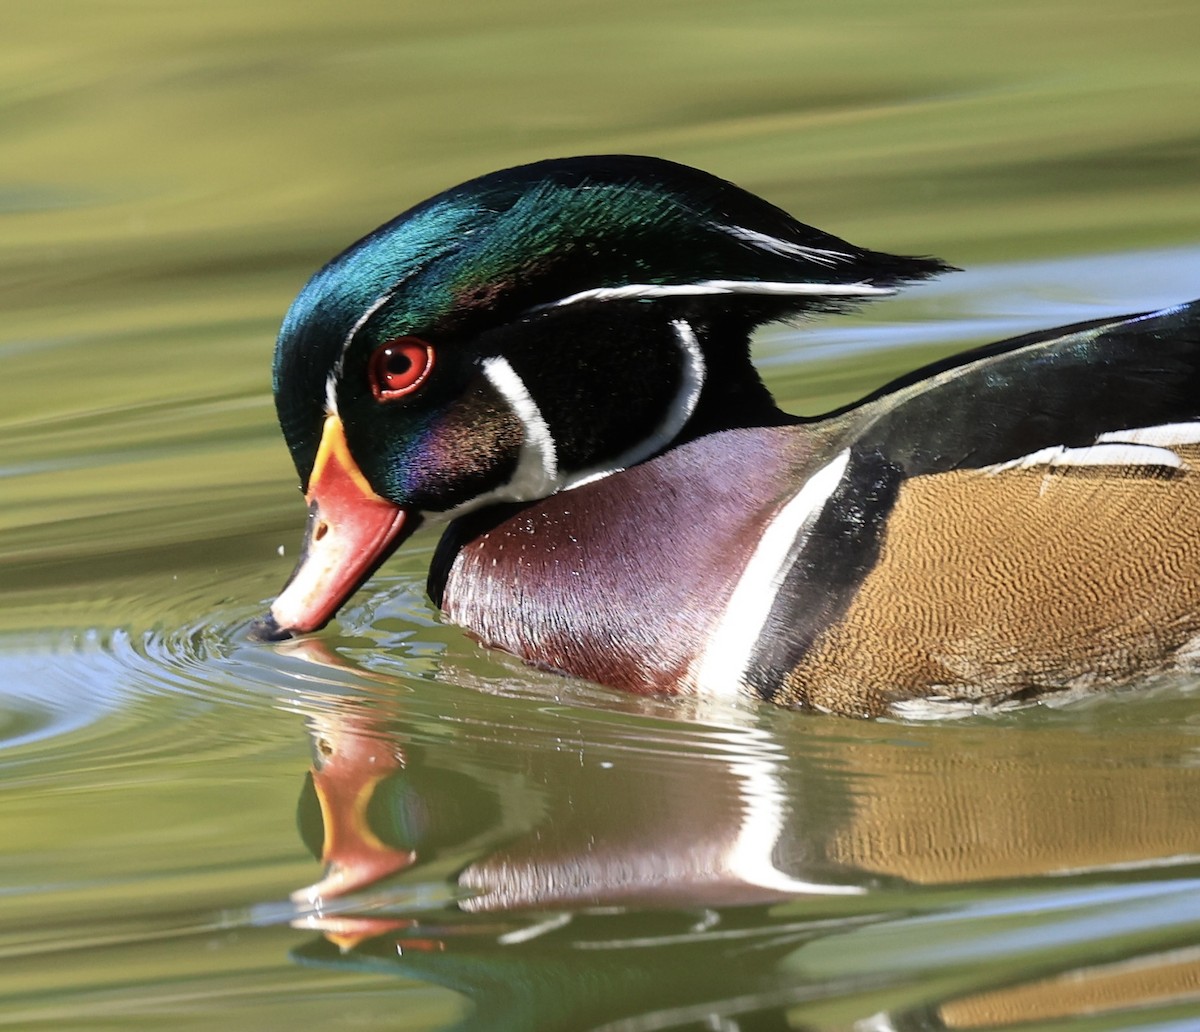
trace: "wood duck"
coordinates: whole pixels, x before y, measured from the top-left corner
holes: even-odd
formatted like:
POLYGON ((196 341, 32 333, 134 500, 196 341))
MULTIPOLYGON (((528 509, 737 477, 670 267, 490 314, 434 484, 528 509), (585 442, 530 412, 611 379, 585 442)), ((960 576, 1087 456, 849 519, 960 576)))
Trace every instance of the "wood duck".
POLYGON ((1012 704, 1195 665, 1200 618, 1200 301, 1148 314, 1092 321, 980 347, 908 374, 850 406, 810 419, 776 408, 748 356, 751 331, 769 321, 844 309, 949 269, 937 260, 866 250, 801 223, 765 201, 701 171, 647 156, 597 156, 545 161, 485 175, 425 201, 355 243, 311 278, 284 319, 273 364, 277 412, 309 505, 307 534, 298 567, 254 633, 270 640, 317 630, 425 519, 446 523, 429 575, 430 597, 474 637, 539 667, 638 692, 746 694, 788 705, 859 715, 1012 704))

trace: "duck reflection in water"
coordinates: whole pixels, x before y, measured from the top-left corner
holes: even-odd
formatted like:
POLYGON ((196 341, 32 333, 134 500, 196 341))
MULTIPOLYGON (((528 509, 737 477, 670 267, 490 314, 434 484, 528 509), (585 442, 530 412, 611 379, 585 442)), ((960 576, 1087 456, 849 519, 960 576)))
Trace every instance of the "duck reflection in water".
MULTIPOLYGON (((406 715, 402 696, 310 696, 306 709, 315 755, 298 807, 303 837, 325 866, 323 877, 293 895, 303 914, 294 923, 323 935, 295 954, 306 963, 381 970, 446 986, 470 997, 475 1013, 461 1028, 581 1028, 638 1016, 658 1027, 789 1028, 798 1011, 887 982, 877 971, 804 974, 827 950, 851 950, 900 921, 932 920, 965 884, 974 900, 1053 876, 1055 886, 1089 884, 1117 869, 1122 880, 1154 877, 1165 863, 1195 866, 1194 829, 1200 816, 1200 769, 1114 764, 1113 750, 1146 748, 1137 734, 1116 741, 1029 723, 998 734, 988 725, 907 727, 838 722, 836 734, 815 734, 803 757, 785 749, 753 711, 725 710, 724 722, 672 723, 600 751, 564 735, 518 744, 502 729, 472 727, 467 734, 431 733, 429 720, 406 715), (723 1026, 688 1024, 715 1014, 723 1026)), ((897 1028, 994 1026, 1195 995, 1200 958, 1101 940, 1054 963, 984 984, 953 987, 942 1001, 898 1004, 888 1018, 897 1028)), ((344 664, 316 641, 296 645, 319 664, 344 664)), ((625 714, 654 701, 619 700, 625 714)))
MULTIPOLYGON (((447 986, 470 997, 475 1011, 465 1029, 577 1029, 637 1015, 753 1011, 775 1028, 785 1006, 812 996, 813 988, 779 980, 773 963, 830 926, 855 927, 865 919, 858 911, 769 919, 766 907, 800 898, 860 900, 866 888, 805 854, 807 846, 783 817, 788 798, 774 741, 754 727, 662 729, 659 745, 629 743, 611 762, 581 763, 581 745, 523 747, 485 730, 467 741, 431 743, 427 725, 405 718, 402 700, 380 696, 328 699, 307 707, 314 760, 301 794, 298 816, 303 839, 326 866, 323 877, 292 896, 306 912, 296 926, 320 931, 323 938, 296 951, 301 962, 394 972, 447 986), (645 781, 652 765, 656 774, 651 791, 645 781)), ((338 662, 318 641, 299 643, 311 658, 338 662)), ((823 819, 833 820, 838 808, 826 806, 823 819)))

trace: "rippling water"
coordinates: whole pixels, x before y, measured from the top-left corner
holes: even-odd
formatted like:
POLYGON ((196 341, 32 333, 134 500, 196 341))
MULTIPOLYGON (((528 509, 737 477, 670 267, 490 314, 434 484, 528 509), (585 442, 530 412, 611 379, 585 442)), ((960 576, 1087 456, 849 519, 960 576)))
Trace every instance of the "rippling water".
POLYGON ((188 1028, 621 1029, 1194 1028, 1200 1019, 1200 695, 1185 678, 1075 705, 932 725, 816 718, 752 705, 636 699, 526 670, 439 623, 422 589, 433 537, 417 537, 318 639, 279 646, 249 644, 244 631, 291 569, 303 513, 269 398, 270 345, 279 316, 310 270, 353 237, 428 193, 489 168, 557 153, 648 151, 713 168, 823 227, 871 246, 938 254, 969 269, 847 319, 764 333, 757 350, 772 385, 794 411, 829 409, 918 363, 981 340, 1200 296, 1197 100, 1191 9, 1177 4, 862 5, 819 10, 762 3, 635 5, 611 1, 581 6, 234 5, 13 7, 0 47, 0 108, 9 144, 0 160, 0 532, 0 1026, 27 1028, 188 1028))

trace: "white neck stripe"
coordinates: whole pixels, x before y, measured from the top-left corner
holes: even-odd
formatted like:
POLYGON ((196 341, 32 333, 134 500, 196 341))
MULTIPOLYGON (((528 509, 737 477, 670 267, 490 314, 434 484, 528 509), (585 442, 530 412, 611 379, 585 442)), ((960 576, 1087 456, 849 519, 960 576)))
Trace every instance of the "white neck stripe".
POLYGON ((601 466, 594 466, 569 475, 563 484, 563 488, 572 488, 597 480, 641 462, 655 454, 676 438, 695 410, 705 382, 707 369, 703 351, 692 327, 685 320, 676 320, 671 323, 681 355, 680 387, 660 422, 648 436, 601 466))
POLYGON ((562 475, 559 470, 556 444, 546 420, 524 382, 506 359, 500 356, 489 357, 482 362, 483 375, 506 402, 523 427, 524 435, 516 470, 508 483, 467 501, 444 514, 451 519, 494 502, 534 500, 597 480, 641 462, 657 453, 674 440, 694 413, 705 383, 707 368, 702 348, 692 327, 685 320, 674 320, 672 326, 682 362, 679 388, 659 423, 649 435, 605 464, 562 475))
POLYGON ((847 448, 809 478, 769 521, 737 583, 703 652, 693 661, 690 679, 698 693, 732 696, 742 692, 751 655, 760 638, 785 576, 806 543, 814 523, 840 482, 849 462, 850 452, 847 448))

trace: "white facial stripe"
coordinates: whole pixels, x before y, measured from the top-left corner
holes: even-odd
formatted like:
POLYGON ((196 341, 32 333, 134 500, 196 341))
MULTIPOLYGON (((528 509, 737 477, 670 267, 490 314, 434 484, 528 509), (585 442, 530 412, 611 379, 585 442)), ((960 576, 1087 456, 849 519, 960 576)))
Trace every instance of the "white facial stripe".
MULTIPOLYGON (((524 436, 516 471, 507 485, 486 496, 487 501, 503 500, 524 501, 544 497, 557 490, 559 484, 556 445, 543 416, 521 379, 506 359, 497 355, 484 360, 482 367, 484 375, 505 400, 524 428, 524 436)), ((485 499, 474 499, 473 508, 485 499)))
POLYGON ((336 387, 338 376, 337 371, 333 371, 326 380, 326 388, 325 395, 326 407, 325 416, 338 415, 338 411, 336 393, 336 387))
POLYGON ((711 223, 709 224, 733 237, 759 248, 776 254, 807 259, 826 266, 833 266, 840 263, 853 261, 855 256, 838 251, 799 244, 788 241, 754 230, 739 226, 711 223))
POLYGON ((672 324, 683 362, 679 389, 659 424, 649 435, 601 467, 592 467, 567 476, 563 488, 578 487, 634 465, 652 456, 676 438, 693 413, 700 397, 706 377, 706 364, 702 349, 690 324, 683 320, 674 320, 672 324))
POLYGON ((1096 438, 1097 443, 1123 443, 1165 447, 1200 443, 1200 421, 1174 423, 1102 433, 1096 438))
POLYGON ((993 475, 1011 470, 1019 470, 1045 466, 1050 467, 1122 466, 1184 468, 1185 464, 1177 454, 1165 448, 1147 445, 1107 442, 1079 448, 1068 448, 1064 446, 1054 446, 1005 462, 982 467, 982 471, 993 475))
POLYGON ((696 691, 718 695, 740 694, 751 654, 760 637, 784 578, 806 543, 814 523, 840 482, 849 462, 850 452, 847 448, 807 480, 797 493, 788 500, 769 522, 744 570, 704 651, 693 664, 690 679, 696 691))
POLYGON ((395 294, 406 281, 402 279, 372 303, 360 316, 348 332, 343 342, 339 356, 334 366, 332 379, 339 379, 342 373, 345 357, 356 335, 375 313, 381 309, 395 294))
POLYGON ((680 385, 666 412, 655 429, 646 437, 604 465, 565 474, 559 472, 556 444, 546 421, 524 382, 505 358, 497 356, 483 360, 482 367, 485 377, 505 400, 524 428, 524 438, 516 472, 507 484, 472 499, 443 514, 447 518, 454 518, 494 502, 534 500, 605 477, 651 457, 676 438, 695 410, 705 382, 706 364, 702 349, 691 326, 682 319, 672 322, 682 359, 680 385))
POLYGON ((782 296, 826 296, 830 297, 881 296, 895 294, 893 289, 874 286, 865 282, 839 284, 721 280, 706 280, 689 284, 629 284, 616 287, 600 287, 579 292, 545 305, 535 306, 532 311, 561 307, 585 301, 656 299, 671 297, 731 294, 782 296))

